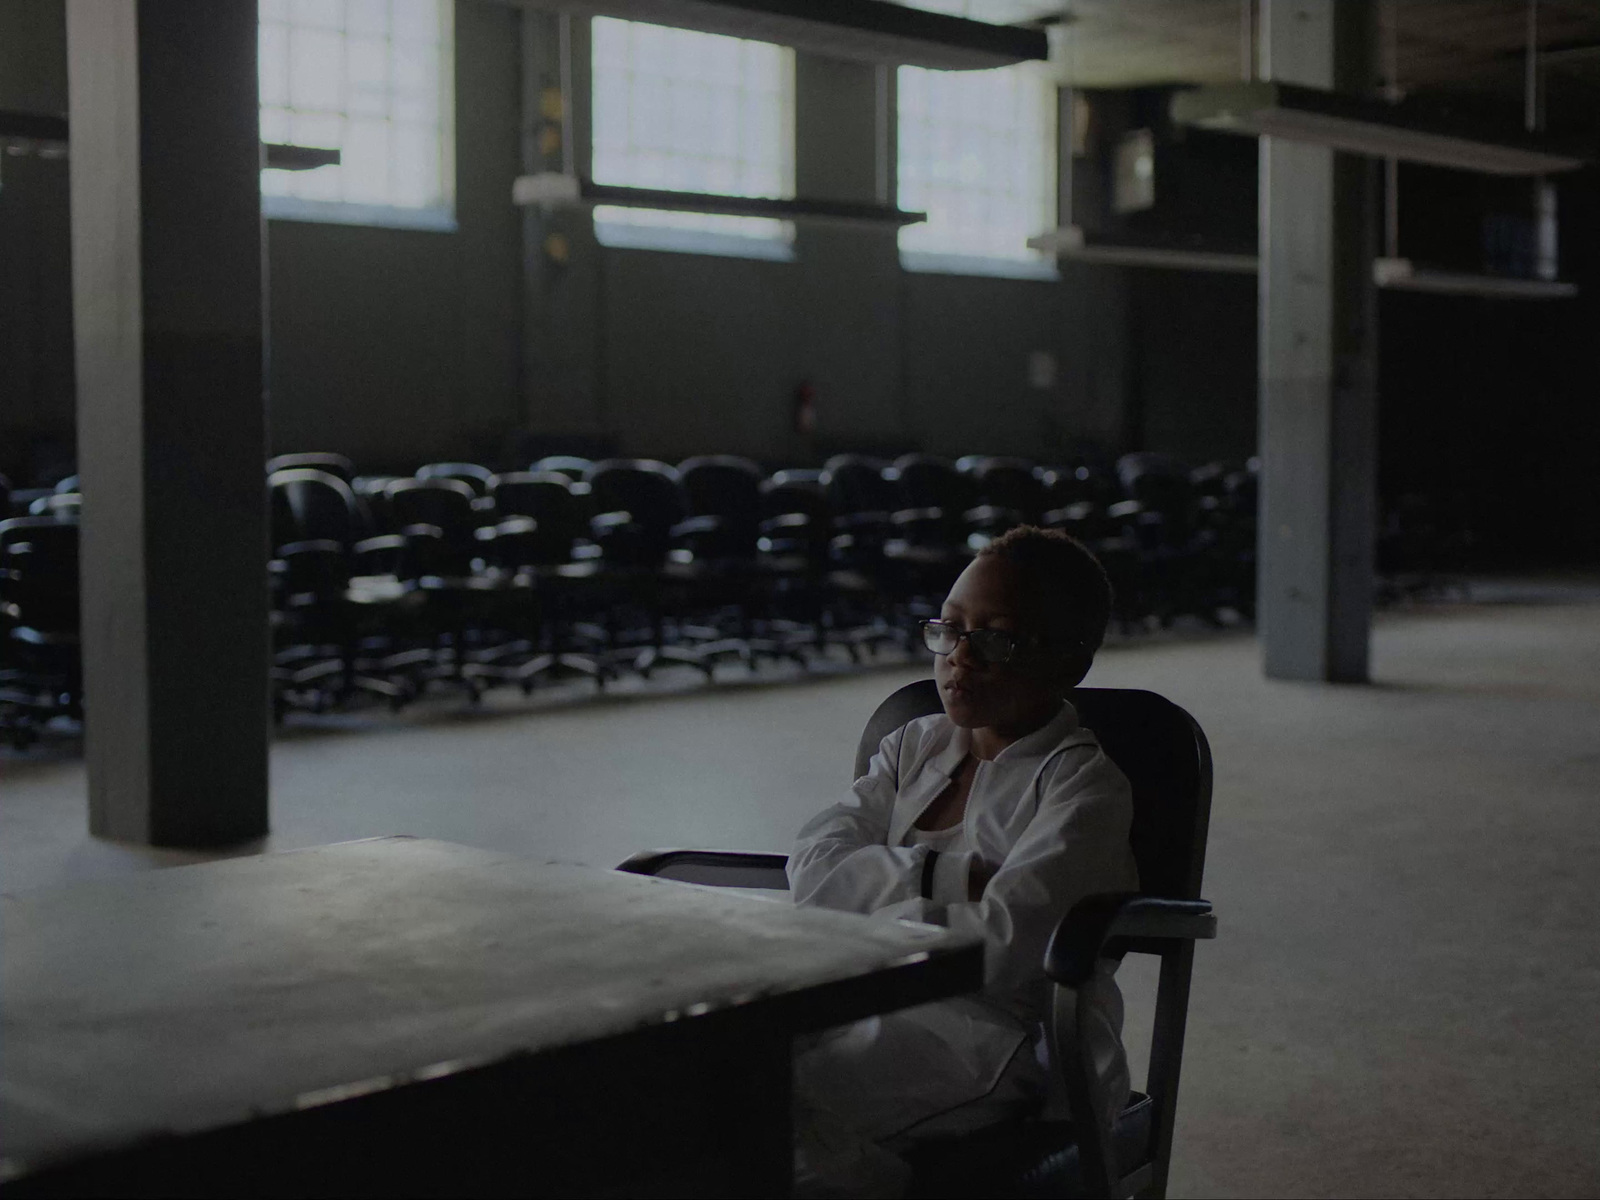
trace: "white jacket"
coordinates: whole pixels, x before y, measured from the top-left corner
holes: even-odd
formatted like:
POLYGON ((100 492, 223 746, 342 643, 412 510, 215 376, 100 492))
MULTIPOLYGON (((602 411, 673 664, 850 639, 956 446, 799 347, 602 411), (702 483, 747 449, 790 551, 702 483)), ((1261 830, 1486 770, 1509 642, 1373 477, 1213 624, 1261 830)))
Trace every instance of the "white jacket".
MULTIPOLYGON (((945 790, 970 750, 971 735, 940 714, 920 718, 884 737, 866 775, 855 781, 850 799, 821 813, 801 830, 787 870, 796 903, 936 923, 980 936, 985 944, 985 985, 982 995, 959 1005, 966 1012, 968 1052, 989 1060, 997 1074, 1016 1050, 1019 1032, 1031 1034, 1047 1014, 1048 989, 1042 966, 1046 945, 1060 918, 1084 895, 1138 888, 1137 871, 1129 842, 1133 798, 1127 780, 1068 704, 1047 724, 976 767, 958 843, 970 850, 938 855, 929 900, 919 894, 929 846, 912 844, 917 817, 945 790), (973 856, 998 867, 979 902, 968 899, 968 871, 973 856)), ((1108 965, 1090 982, 1091 1002, 1103 1017, 1087 1033, 1096 1043, 1094 1059, 1117 1109, 1128 1092, 1127 1067, 1120 1041, 1121 1000, 1108 965)))

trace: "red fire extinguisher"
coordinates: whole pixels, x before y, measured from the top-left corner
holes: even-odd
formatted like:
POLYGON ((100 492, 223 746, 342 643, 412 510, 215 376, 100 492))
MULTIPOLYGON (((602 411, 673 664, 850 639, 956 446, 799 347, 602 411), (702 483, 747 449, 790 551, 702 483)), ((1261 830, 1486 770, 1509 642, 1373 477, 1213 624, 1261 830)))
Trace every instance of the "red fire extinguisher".
POLYGON ((814 386, 808 381, 802 381, 795 390, 793 409, 793 426, 796 433, 803 436, 809 436, 815 432, 817 416, 816 411, 816 395, 814 386))

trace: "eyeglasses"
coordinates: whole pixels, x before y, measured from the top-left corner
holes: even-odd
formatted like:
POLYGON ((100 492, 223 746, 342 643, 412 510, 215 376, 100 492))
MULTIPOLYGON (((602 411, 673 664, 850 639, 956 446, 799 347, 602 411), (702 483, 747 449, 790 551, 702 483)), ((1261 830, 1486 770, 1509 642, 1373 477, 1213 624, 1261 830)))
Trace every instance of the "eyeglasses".
POLYGON ((1009 662, 1017 649, 1033 639, 1024 639, 1003 630, 987 629, 963 630, 952 624, 941 620, 923 620, 921 626, 926 647, 936 655, 944 656, 954 652, 961 641, 967 641, 974 658, 982 665, 1000 665, 1009 662))

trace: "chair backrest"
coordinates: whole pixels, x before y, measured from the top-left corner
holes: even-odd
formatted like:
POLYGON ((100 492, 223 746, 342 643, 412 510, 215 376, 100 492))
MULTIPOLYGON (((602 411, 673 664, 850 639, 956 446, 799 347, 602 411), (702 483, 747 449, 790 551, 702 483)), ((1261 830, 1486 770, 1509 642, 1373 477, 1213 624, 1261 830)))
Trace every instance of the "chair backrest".
POLYGON ((585 476, 593 491, 593 507, 596 512, 627 511, 635 523, 643 527, 662 528, 678 524, 687 514, 686 500, 677 471, 666 463, 649 459, 608 459, 594 464, 585 476))
POLYGON ((76 522, 79 518, 82 498, 80 493, 70 492, 50 492, 36 498, 28 507, 28 516, 47 516, 60 521, 76 522))
POLYGON ((458 480, 468 485, 477 497, 488 495, 495 477, 493 472, 484 465, 465 462, 439 462, 423 465, 415 473, 417 479, 451 479, 458 480))
POLYGON ((82 495, 77 492, 61 492, 48 497, 45 502, 45 513, 60 521, 75 522, 79 520, 82 504, 82 495))
POLYGON ((786 478, 791 472, 779 472, 760 484, 760 516, 770 518, 797 513, 806 515, 825 536, 831 529, 832 510, 824 493, 817 483, 800 479, 786 478))
POLYGON ((530 473, 540 473, 553 472, 562 474, 572 481, 582 480, 594 464, 590 459, 572 455, 548 455, 532 463, 529 469, 530 473))
POLYGON ((975 482, 980 503, 1016 511, 1027 521, 1037 521, 1045 506, 1045 489, 1032 464, 1023 459, 994 457, 981 460, 967 472, 975 482))
POLYGON ((1196 492, 1188 472, 1181 463, 1169 456, 1153 452, 1134 452, 1122 456, 1117 463, 1117 474, 1125 495, 1142 503, 1149 508, 1166 513, 1184 513, 1194 506, 1196 492))
POLYGON ((332 540, 348 548, 365 533, 357 499, 346 481, 331 473, 316 468, 300 467, 277 471, 268 476, 268 486, 271 491, 274 547, 306 540, 332 540))
POLYGON ((958 472, 948 460, 930 454, 915 453, 900 456, 885 473, 885 477, 898 483, 904 506, 910 508, 938 507, 957 517, 972 505, 975 495, 972 480, 958 472))
POLYGON ((875 512, 888 513, 902 506, 896 486, 883 478, 884 463, 880 460, 857 454, 841 454, 830 458, 825 465, 820 481, 836 513, 842 515, 875 512))
POLYGON ((271 475, 280 471, 299 468, 310 468, 334 475, 349 484, 355 477, 354 465, 349 458, 341 454, 330 452, 302 452, 279 455, 269 460, 266 465, 266 474, 271 475))
POLYGON ((574 493, 574 482, 564 473, 543 471, 506 473, 498 476, 492 490, 497 513, 502 517, 531 517, 555 537, 557 531, 571 541, 588 534, 586 500, 574 493))
MULTIPOLYGON (((1078 688, 1069 695, 1083 725, 1094 731, 1104 750, 1129 779, 1133 794, 1134 816, 1130 837, 1145 894, 1182 899, 1197 899, 1200 895, 1211 800, 1212 767, 1209 745, 1201 728, 1185 710, 1153 692, 1130 689, 1078 688)), ((863 775, 882 738, 910 720, 943 710, 934 679, 907 684, 884 700, 867 723, 856 753, 855 778, 863 775)))
POLYGON ((464 481, 448 477, 397 479, 385 488, 393 523, 400 528, 424 524, 439 527, 447 542, 458 547, 469 545, 478 521, 472 502, 475 497, 473 488, 464 481))
POLYGON ((758 466, 751 460, 732 455, 708 455, 685 459, 677 468, 688 501, 690 516, 715 516, 752 522, 756 519, 762 475, 758 466))

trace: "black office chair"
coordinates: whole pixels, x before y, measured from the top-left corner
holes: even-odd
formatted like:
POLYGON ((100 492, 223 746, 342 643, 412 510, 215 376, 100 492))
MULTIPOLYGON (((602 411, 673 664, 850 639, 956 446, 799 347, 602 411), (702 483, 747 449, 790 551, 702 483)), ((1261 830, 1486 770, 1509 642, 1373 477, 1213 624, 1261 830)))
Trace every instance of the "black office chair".
POLYGON ((761 483, 757 568, 760 585, 760 622, 763 652, 789 657, 807 666, 806 651, 821 649, 831 626, 828 597, 832 511, 819 481, 820 472, 803 469, 780 470, 761 483))
MULTIPOLYGON (((1211 800, 1212 766, 1208 740, 1190 714, 1157 694, 1139 690, 1079 688, 1070 695, 1080 719, 1129 778, 1135 807, 1130 839, 1140 873, 1141 892, 1088 896, 1063 917, 1046 949, 1045 974, 1055 983, 1048 1033, 1054 1069, 1061 1074, 1075 1119, 1071 1122, 1036 1120, 996 1126, 968 1136, 923 1143, 911 1156, 914 1172, 911 1194, 922 1196, 1165 1196, 1195 941, 1216 936, 1211 905, 1200 897, 1211 800), (1155 955, 1162 962, 1145 1093, 1134 1093, 1112 1129, 1098 1124, 1093 1070, 1077 1037, 1077 991, 1102 957, 1120 958, 1129 952, 1155 955)), ((618 869, 700 884, 786 890, 786 855, 694 850, 643 851, 618 869)), ((869 720, 856 750, 855 778, 863 776, 882 738, 908 721, 942 709, 933 679, 903 686, 885 700, 869 720)))
POLYGON ((27 747, 54 716, 82 720, 82 671, 79 632, 79 526, 46 515, 0 520, 0 731, 19 749, 27 747))
POLYGON ((936 616, 943 598, 975 553, 968 543, 967 515, 975 499, 972 481, 945 459, 925 454, 906 454, 884 470, 884 477, 899 488, 902 507, 891 515, 892 534, 884 549, 887 561, 899 570, 896 587, 909 623, 917 619, 936 616))
POLYGON ((685 459, 677 469, 688 507, 688 517, 674 528, 672 558, 682 575, 692 620, 683 629, 703 655, 752 661, 757 651, 773 657, 787 656, 773 640, 755 635, 760 604, 757 542, 762 515, 762 473, 755 462, 733 455, 705 455, 685 459))
POLYGON ((829 611, 835 639, 844 643, 855 661, 863 648, 875 654, 879 645, 908 645, 909 615, 905 609, 912 591, 901 563, 890 561, 886 547, 898 536, 891 516, 904 505, 896 483, 884 477, 887 465, 881 460, 858 454, 840 454, 828 459, 818 480, 833 510, 834 535, 830 553, 832 568, 829 577, 829 611))
MULTIPOLYGON (((659 460, 618 458, 598 461, 586 474, 596 515, 591 520, 592 539, 601 548, 602 576, 610 586, 613 603, 608 606, 607 621, 612 641, 611 660, 630 666, 646 677, 661 663, 692 665, 712 677, 713 659, 685 632, 681 618, 694 573, 671 561, 676 529, 689 517, 687 497, 676 469, 659 460)), ((723 651, 723 646, 707 646, 704 650, 723 651)))
POLYGON ((477 535, 486 514, 476 506, 473 485, 461 479, 440 474, 428 478, 396 479, 385 488, 390 517, 406 539, 400 574, 403 583, 423 595, 422 623, 434 664, 421 683, 434 682, 463 689, 471 702, 478 703, 485 682, 474 660, 493 624, 488 619, 504 580, 488 568, 486 544, 477 535))
POLYGON ((555 472, 517 472, 498 475, 491 491, 501 518, 487 547, 493 561, 513 582, 506 595, 520 623, 518 642, 485 662, 488 675, 519 684, 526 694, 538 679, 566 674, 582 674, 602 686, 611 673, 602 660, 603 630, 581 626, 580 615, 596 607, 599 562, 588 539, 589 530, 585 499, 576 495, 567 475, 555 472))
POLYGON ((371 519, 361 499, 340 476, 317 468, 289 467, 268 475, 273 553, 272 570, 275 712, 280 717, 291 708, 321 712, 361 694, 378 697, 397 709, 417 692, 416 673, 426 665, 427 656, 403 648, 416 598, 406 595, 397 577, 405 552, 405 539, 398 535, 370 535, 371 519))

